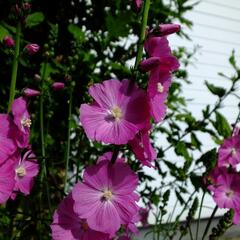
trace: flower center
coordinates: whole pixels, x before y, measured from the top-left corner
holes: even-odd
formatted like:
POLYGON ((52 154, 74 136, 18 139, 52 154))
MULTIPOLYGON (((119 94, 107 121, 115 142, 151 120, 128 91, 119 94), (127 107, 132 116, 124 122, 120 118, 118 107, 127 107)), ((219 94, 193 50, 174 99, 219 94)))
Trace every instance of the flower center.
POLYGON ((231 153, 232 155, 236 155, 237 153, 237 152, 236 148, 232 147, 234 148, 231 148, 231 153))
POLYGON ((109 190, 104 190, 103 193, 102 197, 104 201, 105 200, 106 201, 111 200, 113 195, 111 191, 109 190))
POLYGON ((157 90, 159 93, 163 93, 164 89, 164 87, 161 83, 157 83, 157 90))
POLYGON ((227 197, 232 199, 234 195, 234 191, 230 189, 226 191, 226 195, 227 197))
POLYGON ((112 108, 111 111, 110 110, 112 116, 117 120, 121 119, 123 114, 122 115, 122 110, 117 106, 116 106, 112 108))
POLYGON ((22 118, 21 120, 21 124, 23 127, 27 127, 30 128, 31 124, 31 119, 27 118, 22 118))
POLYGON ((89 227, 86 221, 82 222, 81 223, 81 228, 85 231, 86 231, 90 228, 89 227))
POLYGON ((16 168, 15 171, 19 178, 20 177, 24 177, 26 174, 26 169, 22 166, 20 166, 16 168))

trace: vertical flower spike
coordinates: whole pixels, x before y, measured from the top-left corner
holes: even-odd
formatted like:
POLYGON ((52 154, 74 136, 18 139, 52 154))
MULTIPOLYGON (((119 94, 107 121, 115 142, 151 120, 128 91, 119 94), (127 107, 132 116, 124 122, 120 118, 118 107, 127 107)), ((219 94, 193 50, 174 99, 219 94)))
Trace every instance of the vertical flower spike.
POLYGON ((39 166, 37 162, 36 157, 31 150, 28 150, 24 155, 22 159, 21 158, 20 154, 18 154, 15 165, 15 185, 14 189, 15 191, 19 191, 26 195, 30 194, 34 181, 34 177, 38 175, 39 170, 39 166))
POLYGON ((17 130, 10 116, 6 114, 0 114, 0 165, 3 163, 11 156, 16 152, 17 148, 17 144, 15 140, 15 133, 17 130))
POLYGON ((95 84, 89 88, 90 95, 94 98, 94 102, 90 105, 86 104, 82 104, 80 108, 80 121, 88 137, 93 140, 120 145, 121 144, 127 144, 128 141, 134 138, 137 132, 144 128, 147 122, 149 122, 149 108, 147 96, 143 90, 139 89, 136 85, 131 88, 129 79, 121 81, 112 79, 105 81, 101 84, 95 84), (131 92, 128 92, 130 88, 131 92))
POLYGON ((14 186, 15 182, 14 177, 14 165, 13 161, 8 161, 3 164, 0 165, 0 204, 5 203, 9 198, 13 191, 14 186))
POLYGON ((131 222, 133 218, 137 213, 139 208, 135 202, 137 200, 136 195, 134 192, 137 186, 138 180, 136 175, 129 167, 129 166, 122 162, 117 160, 114 165, 111 163, 109 158, 109 161, 101 161, 96 165, 86 169, 83 176, 83 183, 76 184, 72 192, 72 195, 75 202, 74 205, 74 210, 81 218, 86 219, 89 227, 94 230, 106 233, 113 237, 120 228, 121 224, 126 225, 131 222))
POLYGON ((109 235, 99 232, 90 229, 86 221, 78 217, 78 216, 74 211, 73 209, 74 201, 72 198, 72 194, 70 193, 60 204, 58 208, 55 212, 53 218, 53 222, 51 225, 52 235, 52 239, 55 240, 81 240, 79 239, 88 240, 94 240, 92 239, 101 240, 110 240, 109 235))
POLYGON ((27 109, 27 102, 26 98, 22 97, 15 99, 12 105, 12 113, 14 118, 14 122, 18 129, 18 134, 17 141, 20 148, 25 148, 27 147, 29 143, 30 131, 31 121, 29 113, 27 109))

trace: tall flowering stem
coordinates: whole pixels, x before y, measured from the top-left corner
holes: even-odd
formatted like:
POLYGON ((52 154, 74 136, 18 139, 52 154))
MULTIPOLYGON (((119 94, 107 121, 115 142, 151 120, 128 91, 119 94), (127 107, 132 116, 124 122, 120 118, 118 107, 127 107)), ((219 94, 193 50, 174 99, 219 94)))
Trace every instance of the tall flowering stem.
POLYGON ((69 104, 68 121, 68 127, 67 140, 66 157, 65 175, 64 188, 64 192, 66 192, 67 188, 68 171, 69 166, 70 150, 70 141, 71 125, 72 108, 72 105, 73 91, 71 88, 70 93, 69 104))
MULTIPOLYGON (((43 178, 46 177, 47 177, 46 158, 45 144, 44 129, 44 90, 44 82, 46 77, 47 63, 46 61, 43 66, 43 70, 41 78, 42 84, 41 94, 40 99, 40 125, 41 143, 41 148, 43 161, 42 162, 42 168, 40 177, 41 183, 43 182, 43 178)), ((49 189, 48 181, 46 180, 45 182, 46 186, 46 190, 47 194, 48 204, 50 212, 51 212, 51 205, 49 189)))
POLYGON ((13 62, 12 67, 12 72, 11 79, 10 92, 8 106, 8 112, 12 111, 11 110, 11 106, 15 96, 16 82, 17 78, 18 66, 19 61, 20 43, 21 28, 21 24, 20 20, 17 24, 16 31, 16 38, 15 42, 16 42, 15 46, 15 50, 13 62))
POLYGON ((141 30, 139 39, 138 46, 137 54, 134 67, 134 70, 137 70, 139 64, 142 58, 143 52, 144 43, 146 32, 147 23, 148 19, 148 15, 150 7, 150 0, 146 0, 144 3, 144 6, 142 19, 141 30))

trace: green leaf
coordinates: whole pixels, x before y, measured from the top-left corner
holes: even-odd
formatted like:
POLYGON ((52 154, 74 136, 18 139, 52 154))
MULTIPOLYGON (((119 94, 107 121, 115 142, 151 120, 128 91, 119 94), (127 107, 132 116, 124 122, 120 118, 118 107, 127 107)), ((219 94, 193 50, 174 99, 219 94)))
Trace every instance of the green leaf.
POLYGON ((6 35, 10 35, 9 34, 8 30, 1 25, 0 26, 0 41, 2 41, 6 35))
POLYGON ((191 158, 188 152, 186 145, 183 141, 179 141, 177 144, 176 148, 175 149, 176 154, 180 156, 183 156, 185 159, 190 160, 191 158))
POLYGON ((45 17, 43 13, 41 12, 35 12, 35 13, 28 15, 28 17, 26 19, 26 27, 32 28, 33 27, 38 25, 42 22, 44 21, 45 17))
POLYGON ((191 135, 191 144, 199 150, 201 149, 201 145, 202 145, 198 138, 197 138, 196 134, 192 132, 191 135))
POLYGON ((225 138, 230 137, 232 132, 231 128, 227 120, 221 113, 217 112, 215 113, 216 115, 216 119, 214 123, 213 124, 219 135, 224 137, 225 138))
POLYGON ((221 97, 225 95, 226 91, 224 88, 216 86, 206 81, 205 82, 205 83, 209 91, 213 94, 219 96, 217 97, 221 97))
POLYGON ((216 148, 214 148, 210 150, 202 155, 196 162, 197 164, 202 163, 206 167, 207 171, 208 171, 212 170, 215 166, 217 161, 217 157, 216 148))
POLYGON ((76 40, 80 42, 84 42, 85 40, 85 35, 84 33, 77 25, 73 24, 69 24, 68 29, 68 31, 72 34, 75 39, 76 40))

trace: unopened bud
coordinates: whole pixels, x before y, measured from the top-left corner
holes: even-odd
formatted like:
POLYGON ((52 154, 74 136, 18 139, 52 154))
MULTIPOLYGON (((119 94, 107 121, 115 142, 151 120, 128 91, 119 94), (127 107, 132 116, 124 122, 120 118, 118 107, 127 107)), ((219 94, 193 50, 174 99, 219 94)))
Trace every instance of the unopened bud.
POLYGON ((56 91, 63 89, 65 86, 65 84, 61 82, 56 82, 52 84, 52 88, 55 92, 56 91))
POLYGON ((36 90, 28 88, 25 88, 23 91, 24 96, 29 97, 33 97, 41 95, 40 94, 40 92, 36 90))
POLYGON ((25 47, 25 48, 29 55, 33 55, 39 51, 40 47, 38 44, 27 44, 25 47))
POLYGON ((9 36, 5 36, 3 40, 3 44, 8 48, 12 48, 15 44, 14 40, 9 36))

